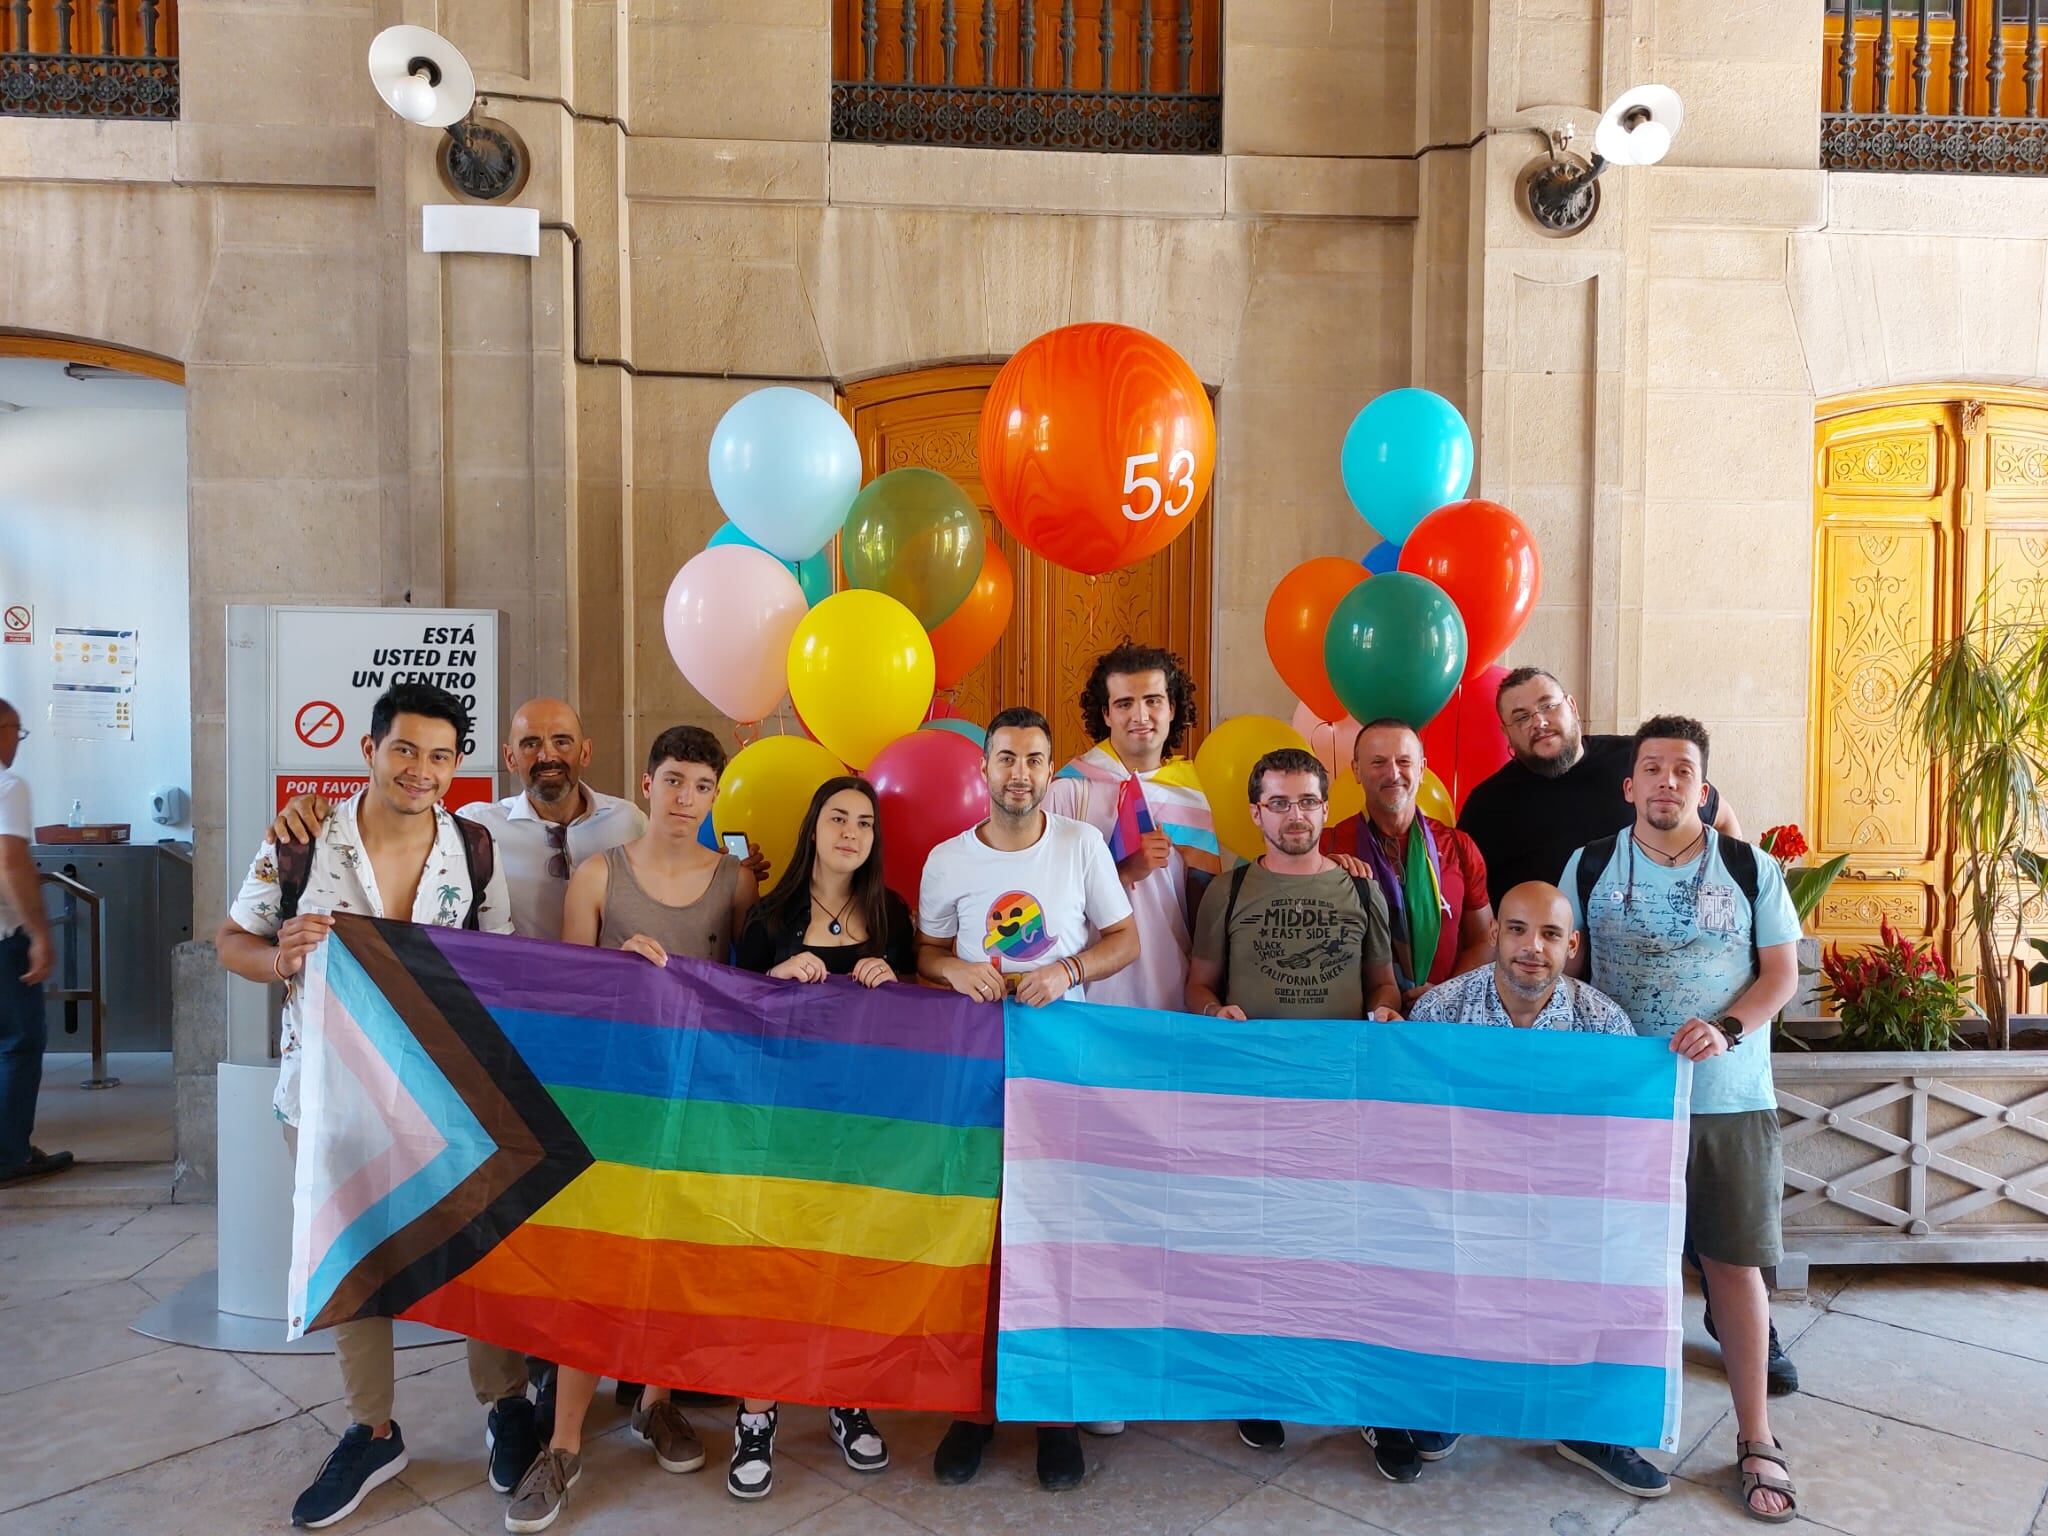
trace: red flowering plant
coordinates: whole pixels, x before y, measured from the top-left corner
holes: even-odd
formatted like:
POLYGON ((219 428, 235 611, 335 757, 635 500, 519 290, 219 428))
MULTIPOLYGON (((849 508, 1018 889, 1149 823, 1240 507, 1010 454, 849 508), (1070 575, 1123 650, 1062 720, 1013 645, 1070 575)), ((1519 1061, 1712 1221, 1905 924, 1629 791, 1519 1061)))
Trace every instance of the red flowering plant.
POLYGON ((1968 1013, 1969 985, 1957 978, 1931 941, 1914 941, 1900 934, 1886 919, 1881 919, 1879 944, 1847 953, 1838 945, 1828 945, 1823 957, 1824 994, 1836 1006, 1842 1026, 1841 1046, 1853 1049, 1919 1051, 1945 1050, 1959 1043, 1956 1026, 1968 1013))
POLYGON ((1778 861, 1796 912, 1803 925, 1847 862, 1847 855, 1840 855, 1816 866, 1804 866, 1796 863, 1810 852, 1809 846, 1797 824, 1785 824, 1766 829, 1760 840, 1761 847, 1778 861))

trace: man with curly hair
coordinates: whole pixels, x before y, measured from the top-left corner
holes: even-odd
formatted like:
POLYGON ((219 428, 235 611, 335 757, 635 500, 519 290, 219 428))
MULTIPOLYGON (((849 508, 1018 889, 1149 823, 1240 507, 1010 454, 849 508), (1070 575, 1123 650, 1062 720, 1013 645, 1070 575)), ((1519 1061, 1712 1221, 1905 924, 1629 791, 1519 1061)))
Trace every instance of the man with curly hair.
POLYGON ((1125 641, 1097 659, 1079 700, 1084 727, 1096 745, 1063 768, 1050 787, 1044 809, 1088 823, 1107 838, 1135 914, 1140 947, 1137 961, 1089 988, 1091 1002, 1174 1011, 1184 1007, 1191 924, 1207 882, 1221 866, 1212 816, 1190 760, 1178 753, 1197 717, 1194 685, 1180 659, 1168 650, 1125 641))

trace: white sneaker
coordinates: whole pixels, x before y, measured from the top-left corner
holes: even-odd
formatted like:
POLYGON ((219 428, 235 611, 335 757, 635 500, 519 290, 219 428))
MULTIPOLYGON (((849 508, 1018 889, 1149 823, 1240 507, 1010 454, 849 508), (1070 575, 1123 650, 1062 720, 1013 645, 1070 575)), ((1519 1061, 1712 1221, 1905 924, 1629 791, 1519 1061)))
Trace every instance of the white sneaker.
POLYGON ((828 1423, 832 1437, 850 1469, 865 1473, 878 1472, 889 1466, 889 1455, 882 1436, 865 1409, 833 1407, 828 1410, 828 1423))
POLYGON ((755 1500, 766 1497, 772 1491, 772 1449, 777 1420, 777 1411, 771 1408, 767 1413, 754 1414, 741 1411, 736 1417, 734 1432, 734 1449, 729 1468, 727 1485, 730 1495, 745 1500, 755 1500))
POLYGON ((1078 1427, 1089 1434, 1100 1437, 1113 1437, 1123 1434, 1126 1428, 1126 1421, 1096 1421, 1080 1423, 1078 1427))

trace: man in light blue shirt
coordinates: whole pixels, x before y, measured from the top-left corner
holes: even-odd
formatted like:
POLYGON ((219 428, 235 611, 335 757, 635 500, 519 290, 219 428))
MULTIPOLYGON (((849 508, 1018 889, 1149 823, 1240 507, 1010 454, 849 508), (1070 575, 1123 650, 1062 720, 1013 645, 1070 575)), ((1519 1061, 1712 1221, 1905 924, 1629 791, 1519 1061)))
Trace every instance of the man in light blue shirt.
POLYGON ((1716 1315, 1737 1421, 1742 1495, 1751 1515, 1771 1520, 1796 1508, 1791 1480, 1768 1420, 1765 1374, 1769 1333, 1768 1298, 1761 1271, 1780 1259, 1779 1205, 1783 1186, 1778 1123, 1769 1057, 1770 1022, 1796 990, 1799 922, 1776 863, 1745 844, 1727 843, 1697 815, 1706 793, 1708 735, 1698 721, 1663 715, 1644 722, 1634 736, 1634 766, 1625 790, 1637 816, 1630 830, 1577 851, 1560 880, 1587 944, 1572 961, 1624 1009, 1641 1035, 1663 1037, 1694 1063, 1686 1220, 1716 1315))

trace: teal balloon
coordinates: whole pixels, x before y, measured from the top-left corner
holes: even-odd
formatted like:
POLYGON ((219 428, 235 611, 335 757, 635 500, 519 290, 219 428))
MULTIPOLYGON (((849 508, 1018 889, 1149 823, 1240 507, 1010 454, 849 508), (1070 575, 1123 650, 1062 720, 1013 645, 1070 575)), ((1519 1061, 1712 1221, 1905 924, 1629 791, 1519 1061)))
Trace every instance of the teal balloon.
POLYGON ((1343 484, 1356 510, 1389 544, 1400 546, 1420 521, 1438 507, 1465 496, 1473 472, 1474 452, 1470 429, 1452 403, 1424 388, 1401 388, 1379 395, 1360 412, 1345 434, 1340 459, 1343 484))
MULTIPOLYGON (((796 578, 807 603, 813 606, 834 593, 832 565, 827 551, 821 550, 803 561, 782 561, 796 578)), ((758 549, 763 548, 735 524, 729 522, 722 525, 707 543, 707 548, 730 544, 736 544, 758 549)))
POLYGON ((1325 663, 1331 687, 1352 718, 1364 722, 1387 717, 1401 719, 1419 732, 1448 703, 1464 672, 1469 647, 1464 621, 1451 597, 1432 580, 1396 570, 1359 583, 1337 604, 1325 634, 1325 663))
POLYGON ((966 719, 947 717, 928 722, 919 729, 928 730, 942 730, 951 732, 971 741, 978 749, 986 749, 986 731, 980 726, 966 719))

